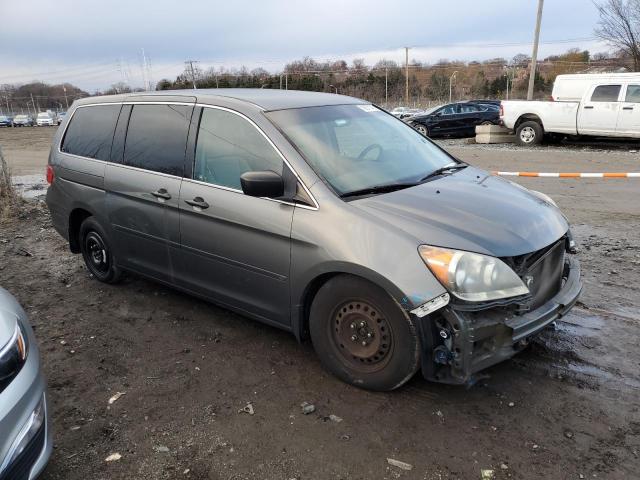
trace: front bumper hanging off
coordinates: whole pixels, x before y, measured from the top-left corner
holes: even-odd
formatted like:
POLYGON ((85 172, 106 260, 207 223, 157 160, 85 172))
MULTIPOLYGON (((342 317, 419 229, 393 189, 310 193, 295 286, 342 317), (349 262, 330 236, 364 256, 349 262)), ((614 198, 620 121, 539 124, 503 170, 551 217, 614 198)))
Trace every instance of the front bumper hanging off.
POLYGON ((497 307, 476 311, 464 311, 451 304, 426 317, 417 319, 423 347, 422 362, 423 376, 429 380, 453 384, 463 384, 472 380, 474 374, 488 367, 514 356, 528 344, 528 340, 552 322, 563 316, 573 307, 579 296, 583 286, 580 277, 580 267, 578 261, 570 256, 566 256, 563 275, 564 283, 556 295, 534 310, 522 314, 509 307, 497 307))

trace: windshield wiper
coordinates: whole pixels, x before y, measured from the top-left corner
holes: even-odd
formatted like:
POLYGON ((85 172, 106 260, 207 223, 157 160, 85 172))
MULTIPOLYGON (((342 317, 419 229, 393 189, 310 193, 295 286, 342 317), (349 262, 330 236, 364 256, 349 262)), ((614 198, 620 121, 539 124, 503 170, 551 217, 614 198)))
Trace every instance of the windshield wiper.
POLYGON ((387 193, 403 189, 413 187, 419 184, 414 182, 412 183, 396 183, 374 186, 356 190, 344 193, 340 195, 341 198, 345 198, 365 195, 387 193))
POLYGON ((433 171, 424 177, 420 179, 420 182, 423 182, 429 179, 443 174, 452 171, 463 169, 469 165, 463 164, 453 164, 453 163, 437 169, 433 171))

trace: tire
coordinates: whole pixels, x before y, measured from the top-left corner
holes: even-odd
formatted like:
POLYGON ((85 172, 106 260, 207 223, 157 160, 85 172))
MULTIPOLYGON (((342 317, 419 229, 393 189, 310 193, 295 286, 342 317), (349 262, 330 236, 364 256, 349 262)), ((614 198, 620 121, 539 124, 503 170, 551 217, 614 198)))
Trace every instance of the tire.
POLYGON ((311 306, 310 319, 310 334, 315 349, 325 369, 347 383, 367 390, 386 391, 398 388, 410 379, 418 369, 420 356, 419 342, 414 324, 396 302, 381 288, 363 279, 347 275, 339 275, 326 282, 318 291, 311 306))
POLYGON ((121 270, 117 267, 111 246, 107 236, 100 224, 93 217, 89 217, 81 223, 79 235, 80 247, 82 255, 88 270, 96 279, 104 283, 113 284, 118 282, 121 278, 122 274, 121 270))
POLYGON ((418 132, 427 137, 429 136, 429 131, 427 127, 421 124, 416 124, 414 127, 418 132))
POLYGON ((520 124, 516 130, 516 140, 519 145, 524 146, 528 146, 537 145, 541 143, 543 139, 544 133, 542 126, 537 121, 527 121, 520 124))

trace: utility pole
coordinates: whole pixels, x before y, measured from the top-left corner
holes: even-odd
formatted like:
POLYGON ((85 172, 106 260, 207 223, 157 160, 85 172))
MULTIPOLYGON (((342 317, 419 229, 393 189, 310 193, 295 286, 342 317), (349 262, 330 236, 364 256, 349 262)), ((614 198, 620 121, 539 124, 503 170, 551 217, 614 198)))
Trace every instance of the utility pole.
POLYGON ((449 86, 449 103, 453 102, 452 101, 452 82, 454 78, 458 78, 456 76, 458 72, 456 71, 454 71, 450 77, 449 86))
POLYGON ((196 60, 189 60, 185 61, 185 66, 188 66, 191 74, 191 77, 194 91, 196 88, 197 90, 196 84, 195 71, 193 63, 198 63, 198 61, 196 60))
POLYGON ((531 62, 531 66, 529 82, 528 87, 527 100, 532 100, 533 98, 534 86, 536 70, 537 54, 538 52, 539 38, 541 23, 543 7, 544 0, 538 0, 538 4, 537 17, 534 38, 533 50, 531 62))
POLYGON ((405 106, 409 107, 409 78, 408 59, 408 55, 409 47, 405 47, 405 106))
POLYGON ((36 106, 33 98, 33 94, 31 92, 30 96, 31 98, 31 102, 33 106, 34 110, 34 116, 36 116, 36 106))
POLYGON ((385 67, 385 107, 389 106, 388 105, 388 69, 389 68, 385 67))
POLYGON ((285 90, 288 90, 288 74, 289 73, 285 72, 285 90))
POLYGON ((68 101, 67 92, 67 91, 66 87, 63 83, 63 88, 65 100, 67 111, 69 107, 68 101))

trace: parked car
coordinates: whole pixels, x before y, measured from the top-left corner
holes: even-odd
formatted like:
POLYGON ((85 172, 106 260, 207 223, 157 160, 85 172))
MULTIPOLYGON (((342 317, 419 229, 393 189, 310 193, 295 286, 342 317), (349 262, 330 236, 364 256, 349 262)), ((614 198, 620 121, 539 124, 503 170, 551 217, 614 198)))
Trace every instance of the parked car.
POLYGON ((38 127, 39 126, 53 126, 57 124, 57 123, 52 114, 48 112, 40 112, 37 116, 36 122, 38 127))
POLYGON ((22 114, 20 115, 16 115, 13 120, 13 126, 15 127, 30 126, 34 126, 34 122, 32 117, 28 115, 24 115, 22 114))
POLYGON ((399 116, 406 113, 410 110, 408 107, 404 107, 401 106, 397 107, 396 107, 389 112, 390 113, 395 116, 397 117, 401 117, 399 116))
POLYGON ((81 253, 89 271, 99 282, 116 283, 124 270, 137 273, 293 333, 299 339, 310 337, 324 367, 346 382, 368 389, 389 390, 401 386, 420 368, 427 379, 450 383, 466 383, 480 370, 518 353, 532 336, 573 307, 582 287, 567 220, 551 199, 457 160, 400 120, 364 100, 324 93, 252 89, 214 89, 96 97, 74 101, 66 126, 55 134, 47 171, 49 186, 46 199, 55 229, 68 241, 72 252, 81 253))
POLYGON ((56 119, 57 119, 57 124, 60 125, 64 119, 66 115, 67 112, 66 112, 62 111, 64 112, 58 112, 56 119))
POLYGON ((541 143, 545 136, 576 136, 580 135, 595 136, 640 138, 640 72, 627 74, 603 74, 559 75, 555 81, 552 95, 553 101, 502 101, 500 115, 501 121, 506 127, 515 131, 517 142, 521 145, 533 145, 541 143))
POLYGON ((26 314, 15 299, 10 293, 0 287, 0 480, 26 480, 35 479, 45 467, 52 452, 52 438, 49 419, 45 385, 41 371, 38 347, 26 314))
POLYGON ((13 125, 13 118, 9 116, 4 115, 0 115, 0 127, 12 127, 13 125))
POLYGON ((499 124, 499 111, 491 106, 479 104, 472 102, 457 102, 434 108, 423 113, 409 118, 406 121, 423 135, 428 136, 441 136, 445 135, 466 136, 475 136, 475 126, 480 125, 499 124))

